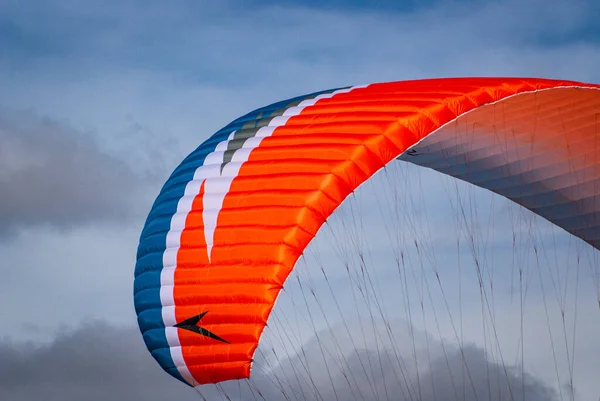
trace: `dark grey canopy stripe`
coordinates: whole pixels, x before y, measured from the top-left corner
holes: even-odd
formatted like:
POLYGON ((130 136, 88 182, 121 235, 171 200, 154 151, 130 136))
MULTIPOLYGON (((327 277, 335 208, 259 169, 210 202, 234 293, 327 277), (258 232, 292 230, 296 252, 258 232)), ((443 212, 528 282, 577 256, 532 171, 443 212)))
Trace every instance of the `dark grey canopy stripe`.
POLYGON ((331 93, 339 89, 329 90, 331 91, 321 92, 304 98, 300 98, 286 104, 282 107, 268 112, 261 112, 257 114, 256 119, 247 121, 243 125, 242 127, 234 132, 233 137, 227 144, 227 149, 224 154, 223 162, 220 171, 222 173, 225 166, 232 161, 233 156, 236 151, 242 148, 247 139, 255 137, 259 129, 268 125, 274 118, 282 115, 288 109, 299 105, 303 101, 309 99, 313 99, 319 95, 324 94, 331 93))

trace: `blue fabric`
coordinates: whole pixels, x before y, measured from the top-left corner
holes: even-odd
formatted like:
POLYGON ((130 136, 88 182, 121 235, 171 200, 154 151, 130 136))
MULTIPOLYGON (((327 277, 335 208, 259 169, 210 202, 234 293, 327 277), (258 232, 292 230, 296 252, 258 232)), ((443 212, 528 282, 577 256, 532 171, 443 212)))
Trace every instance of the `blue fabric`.
POLYGON ((248 124, 256 126, 264 119, 268 118, 276 112, 308 98, 313 98, 322 93, 331 93, 335 89, 306 95, 279 102, 256 110, 237 119, 216 133, 185 158, 183 162, 176 168, 164 185, 155 201, 147 218, 140 237, 134 274, 134 304, 138 319, 138 324, 148 349, 160 365, 174 377, 187 384, 175 366, 171 356, 161 312, 160 287, 160 278, 163 267, 163 257, 166 247, 166 237, 170 227, 172 216, 176 213, 179 200, 184 194, 187 183, 192 180, 195 172, 204 162, 208 154, 214 151, 218 143, 228 138, 231 133, 244 127, 248 128, 248 124))

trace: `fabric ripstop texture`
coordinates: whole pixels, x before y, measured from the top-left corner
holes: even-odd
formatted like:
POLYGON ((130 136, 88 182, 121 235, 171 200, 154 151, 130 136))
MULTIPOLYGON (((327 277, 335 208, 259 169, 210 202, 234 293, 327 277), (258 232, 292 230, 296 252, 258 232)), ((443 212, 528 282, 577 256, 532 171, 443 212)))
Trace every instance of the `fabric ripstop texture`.
POLYGON ((165 183, 150 212, 140 238, 135 270, 134 297, 139 326, 150 353, 169 374, 190 385, 195 385, 249 377, 252 358, 274 302, 295 263, 327 218, 360 184, 397 157, 447 173, 510 197, 598 247, 598 232, 598 120, 600 97, 598 86, 574 82, 537 79, 486 78, 454 78, 381 83, 315 93, 270 105, 241 117, 213 135, 186 158, 165 183), (494 108, 505 103, 509 106, 500 129, 494 108), (559 167, 547 161, 547 154, 560 155, 559 167), (544 122, 532 131, 531 113, 544 122), (563 130, 570 120, 576 128, 563 130), (552 206, 561 205, 557 213, 552 206))

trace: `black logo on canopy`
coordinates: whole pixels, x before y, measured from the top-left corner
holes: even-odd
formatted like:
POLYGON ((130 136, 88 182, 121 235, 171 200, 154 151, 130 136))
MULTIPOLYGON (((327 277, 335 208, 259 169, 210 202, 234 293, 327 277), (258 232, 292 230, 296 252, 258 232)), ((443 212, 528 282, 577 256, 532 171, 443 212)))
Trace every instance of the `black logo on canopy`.
POLYGON ((203 317, 209 312, 205 310, 205 312, 187 319, 179 323, 174 326, 175 327, 193 332, 216 340, 222 342, 229 344, 229 342, 220 337, 204 328, 199 326, 198 324, 203 317))

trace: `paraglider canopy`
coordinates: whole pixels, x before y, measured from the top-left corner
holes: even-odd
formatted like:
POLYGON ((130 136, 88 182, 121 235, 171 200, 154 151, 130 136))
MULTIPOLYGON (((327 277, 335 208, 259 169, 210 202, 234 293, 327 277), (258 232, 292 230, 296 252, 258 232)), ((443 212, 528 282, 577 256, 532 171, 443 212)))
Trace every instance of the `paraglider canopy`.
POLYGON ((168 373, 191 386, 249 377, 255 350, 279 292, 301 254, 331 214, 353 191, 386 165, 398 159, 434 169, 502 195, 522 205, 598 249, 600 245, 600 149, 599 142, 600 86, 570 81, 510 78, 453 78, 381 83, 323 91, 275 103, 237 118, 200 145, 174 171, 158 195, 141 234, 135 270, 134 294, 139 326, 149 351, 168 373))

